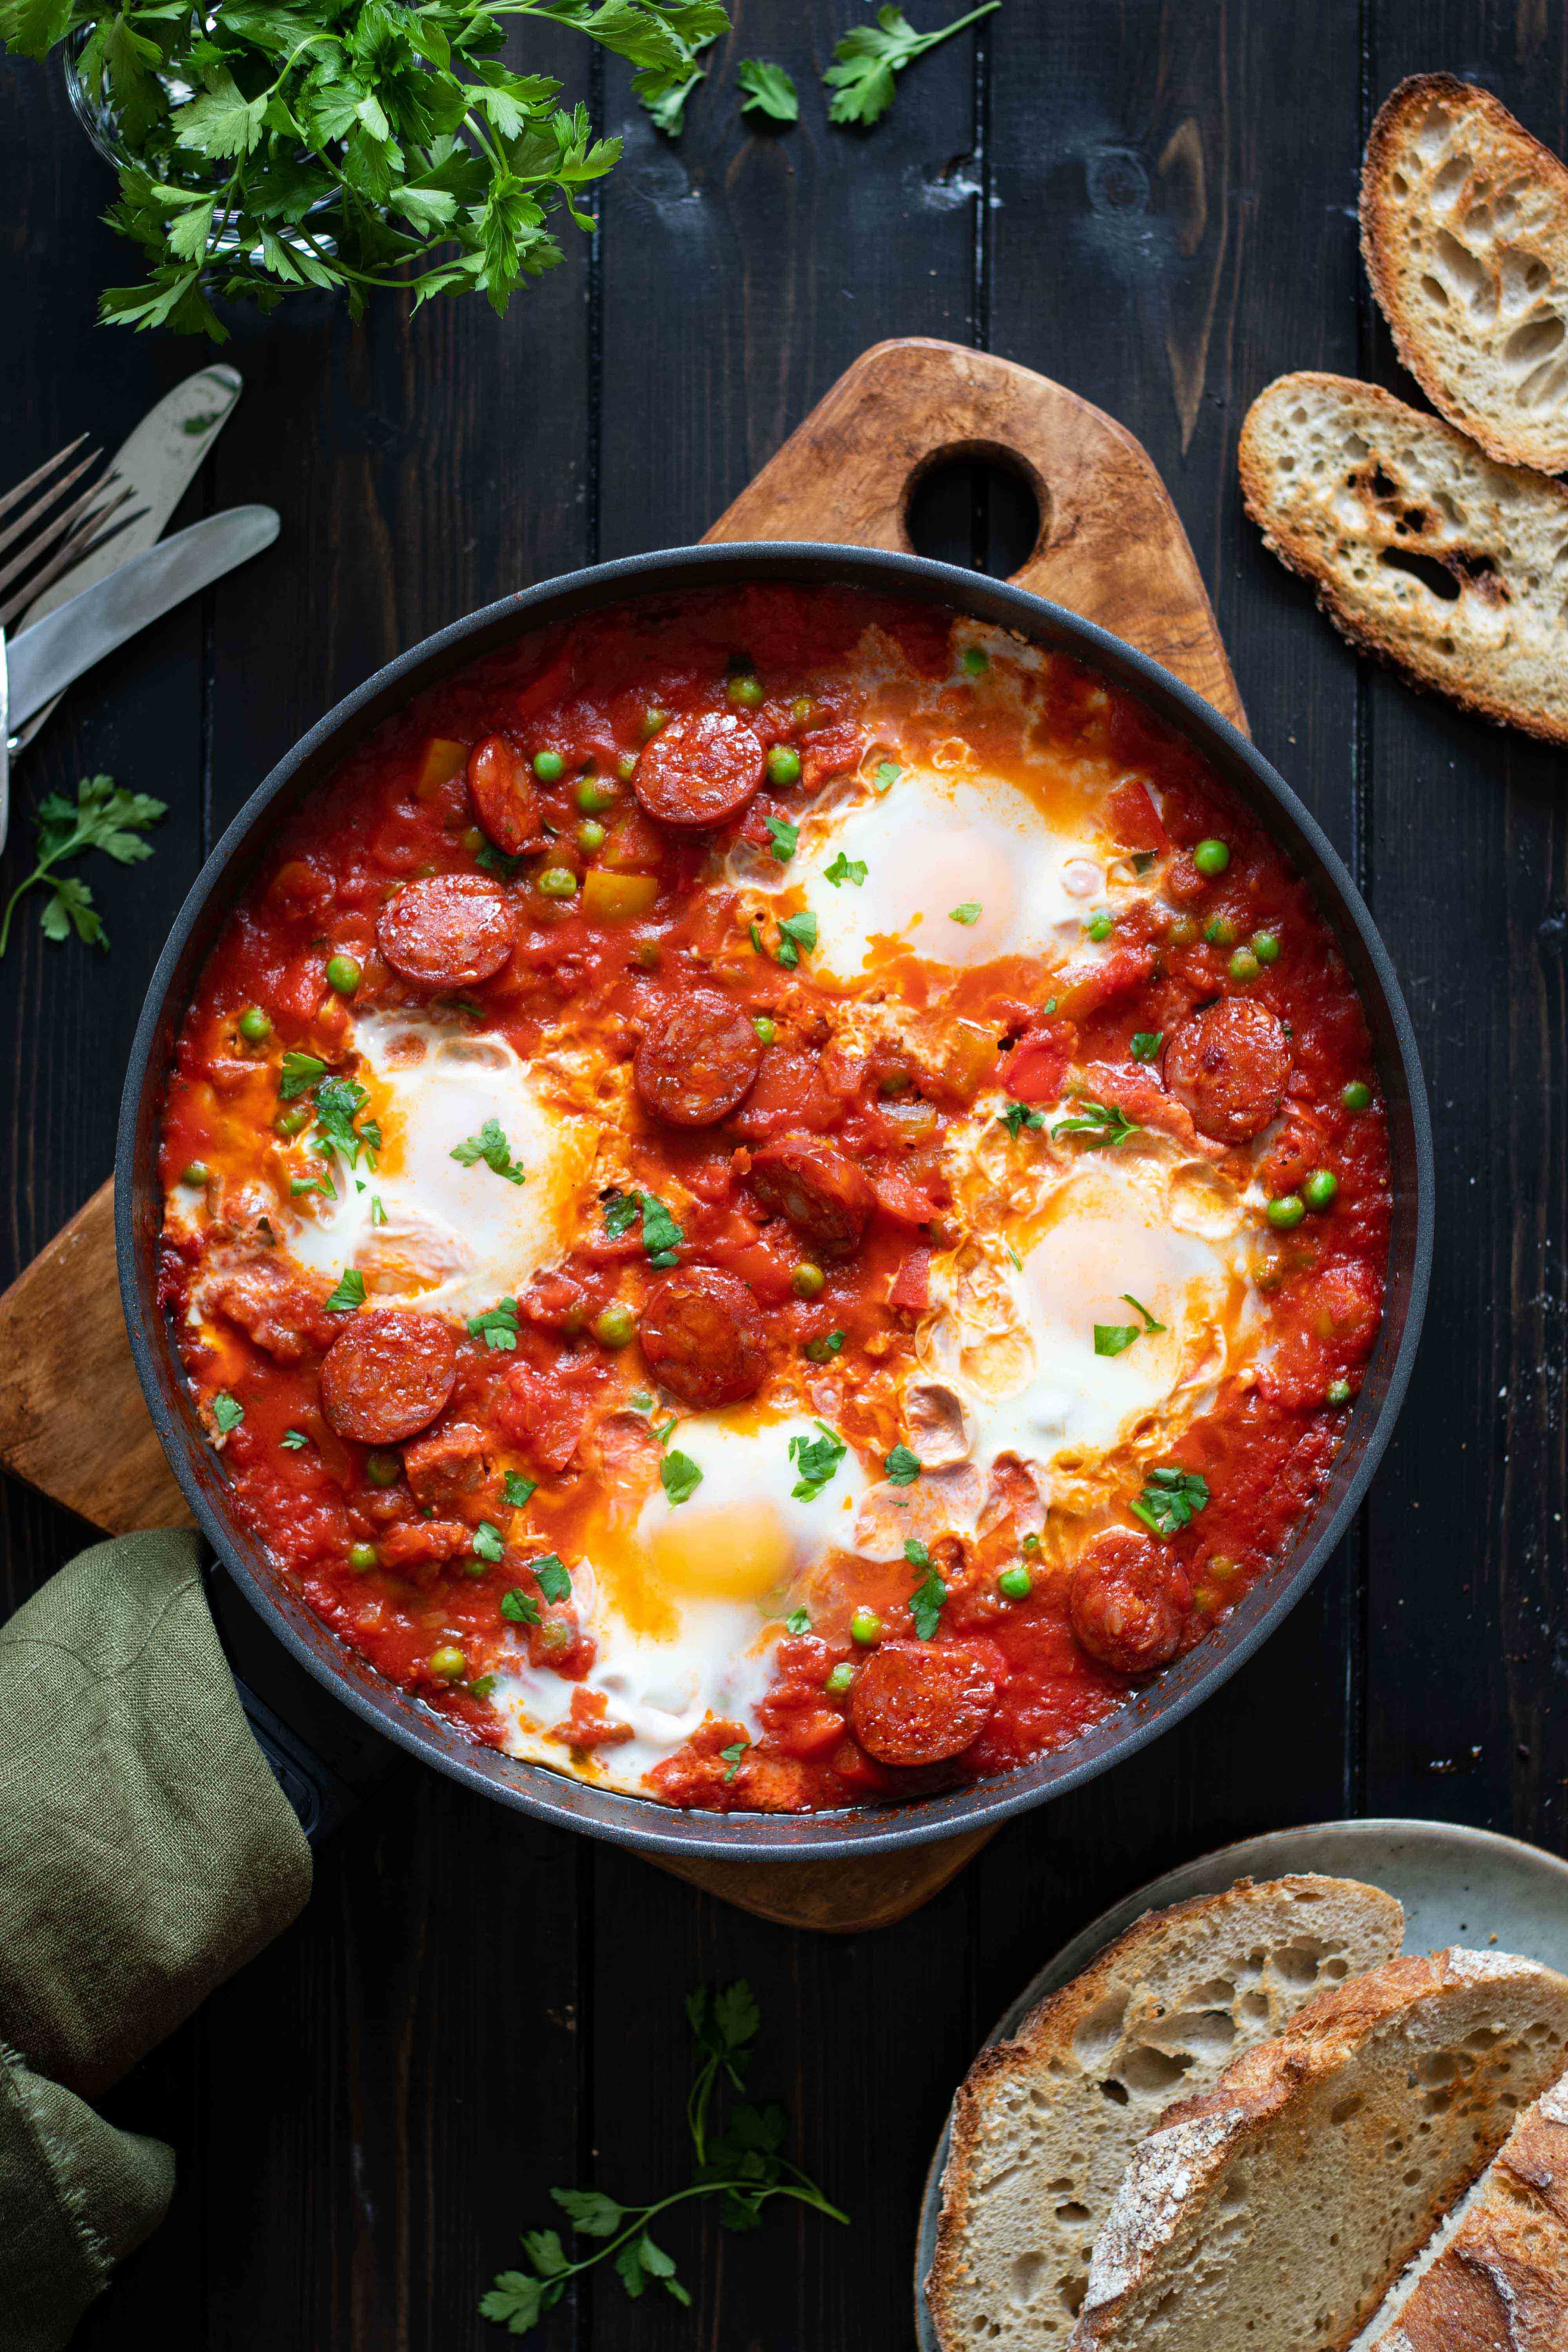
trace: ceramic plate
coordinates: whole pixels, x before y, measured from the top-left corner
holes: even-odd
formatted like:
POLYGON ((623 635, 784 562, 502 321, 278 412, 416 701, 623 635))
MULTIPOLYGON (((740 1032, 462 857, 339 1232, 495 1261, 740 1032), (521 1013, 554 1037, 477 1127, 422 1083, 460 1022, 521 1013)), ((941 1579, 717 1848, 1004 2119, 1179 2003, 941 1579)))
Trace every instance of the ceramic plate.
MULTIPOLYGON (((1479 1829, 1420 1820, 1365 1819, 1320 1824, 1273 1832, 1229 1845, 1173 1870, 1125 1897, 1086 1927, 1039 1971, 998 2021, 986 2045, 1012 2035, 1032 2008, 1075 1976, 1145 1911, 1221 1891, 1243 1875, 1260 1880, 1304 1871, 1359 1878, 1383 1888, 1402 1902, 1406 1918, 1404 1950, 1418 1954, 1456 1942, 1522 1953, 1568 1973, 1568 1862, 1514 1840, 1479 1829)), ((940 2352, 921 2286, 933 2255, 950 2128, 945 2124, 927 2179, 917 2240, 914 2290, 917 2340, 921 2352, 940 2352)))

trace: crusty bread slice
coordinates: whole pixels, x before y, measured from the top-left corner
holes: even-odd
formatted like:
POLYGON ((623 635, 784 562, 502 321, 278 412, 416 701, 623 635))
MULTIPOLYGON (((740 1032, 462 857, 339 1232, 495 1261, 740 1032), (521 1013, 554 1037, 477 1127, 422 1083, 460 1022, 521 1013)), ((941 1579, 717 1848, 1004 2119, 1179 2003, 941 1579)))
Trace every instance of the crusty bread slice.
POLYGON ((1383 1891, 1351 1881, 1305 1874, 1232 1889, 1146 1916, 1026 2019, 1016 2038, 982 2053, 957 2096, 935 2259, 925 2289, 943 2352, 1035 2352, 1068 2339, 1087 2281, 1090 2246, 1132 2148, 1178 2089, 1207 2089, 1236 2053, 1275 2032, 1315 1992, 1397 1952, 1404 1928, 1402 1907, 1383 1891))
POLYGON ((1568 1979, 1527 1958, 1457 1949, 1393 1961, 1310 2002, 1279 2038, 1237 2059, 1211 2095, 1181 2102, 1135 2152, 1096 2244, 1074 2352, 1205 2352, 1245 2340, 1249 2352, 1343 2352, 1402 2268, 1499 2147, 1521 2109, 1560 2074, 1568 2053, 1568 1979))
POLYGON ((1491 462, 1458 432, 1367 383, 1306 372, 1280 378, 1258 396, 1243 425, 1238 463, 1247 506, 1276 555, 1315 584, 1321 606, 1349 638, 1473 710, 1554 741, 1568 741, 1568 664, 1562 654, 1568 594, 1568 488, 1542 476, 1491 462))
POLYGON ((1389 323, 1402 360, 1438 410, 1496 459, 1555 473, 1568 466, 1568 170, 1489 92, 1447 75, 1431 73, 1405 80, 1389 96, 1374 121, 1364 158, 1361 198, 1362 247, 1373 289, 1389 323))
POLYGON ((1568 2076, 1563 2076, 1521 2116, 1448 2232, 1439 2232, 1429 2256, 1398 2284, 1370 2352, 1562 2352, 1568 2340, 1568 2076))

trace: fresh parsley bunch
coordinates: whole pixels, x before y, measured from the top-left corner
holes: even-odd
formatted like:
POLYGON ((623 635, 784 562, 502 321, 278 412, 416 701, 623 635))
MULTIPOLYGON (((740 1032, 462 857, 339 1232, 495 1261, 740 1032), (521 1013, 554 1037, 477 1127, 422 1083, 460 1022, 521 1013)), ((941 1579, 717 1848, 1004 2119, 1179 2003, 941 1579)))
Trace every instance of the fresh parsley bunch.
POLYGON ((94 100, 112 106, 125 155, 119 202, 108 217, 146 257, 145 280, 104 292, 101 317, 125 325, 226 336, 209 298, 252 298, 268 312, 289 292, 342 289, 356 317, 372 289, 409 287, 416 305, 443 291, 479 290, 503 314, 517 286, 561 262, 552 211, 591 231, 583 193, 619 160, 621 141, 593 138, 585 107, 559 108, 560 83, 544 75, 514 73, 499 60, 507 16, 573 27, 637 68, 634 88, 658 123, 679 128, 680 105, 700 74, 699 52, 730 26, 722 0, 0 0, 0 39, 10 52, 41 58, 68 36, 82 36, 78 68, 94 100))
POLYGON ((45 938, 58 944, 74 932, 84 941, 107 950, 109 940, 89 887, 77 877, 58 873, 60 866, 91 849, 101 850, 121 866, 142 862, 153 853, 143 835, 166 811, 166 804, 153 797, 116 787, 112 778, 101 774, 80 781, 75 803, 63 794, 50 792, 39 803, 37 814, 37 858, 32 871, 13 890, 0 916, 0 956, 5 955, 16 907, 26 893, 37 887, 46 890, 39 919, 45 938))

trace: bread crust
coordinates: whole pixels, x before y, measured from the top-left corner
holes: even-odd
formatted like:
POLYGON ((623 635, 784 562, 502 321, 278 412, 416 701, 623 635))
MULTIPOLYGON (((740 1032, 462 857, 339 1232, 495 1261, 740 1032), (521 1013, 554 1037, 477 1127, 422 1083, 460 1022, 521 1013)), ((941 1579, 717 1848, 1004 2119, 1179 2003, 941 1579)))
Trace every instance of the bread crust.
POLYGON ((1279 378, 1256 398, 1242 426, 1237 460, 1244 501, 1271 552, 1312 584, 1321 608, 1348 641, 1480 717, 1553 742, 1568 742, 1568 688, 1560 657, 1545 645, 1545 600, 1552 583, 1536 574, 1542 611, 1533 612, 1527 564, 1519 563, 1517 585, 1510 575, 1513 560, 1499 519, 1503 509, 1528 515, 1542 541, 1568 531, 1568 488, 1548 477, 1494 463, 1452 425, 1412 409, 1378 386, 1310 370, 1279 378), (1299 473, 1283 474, 1276 460, 1293 429, 1283 413, 1291 400, 1339 404, 1344 421, 1370 446, 1354 466, 1353 521, 1322 503, 1314 508, 1299 473), (1403 485, 1393 446, 1419 444, 1436 467, 1472 484, 1478 504, 1488 504, 1487 530, 1454 531, 1426 495, 1403 485), (1446 604, 1418 583, 1390 583, 1378 569, 1387 552, 1405 567, 1413 557, 1436 567, 1455 583, 1455 600, 1446 604), (1540 617, 1542 646, 1510 645, 1507 633, 1540 617), (1356 580, 1352 566, 1357 551, 1370 551, 1369 579, 1356 580), (1391 479, 1391 493, 1377 489, 1380 475, 1391 479))
MULTIPOLYGON (((1493 386, 1491 401, 1481 396, 1484 380, 1507 363, 1510 340, 1558 315, 1552 300, 1568 275, 1568 169, 1489 92, 1447 73, 1411 76, 1388 96, 1374 121, 1363 160, 1360 198, 1361 247, 1368 276, 1402 361, 1440 413, 1495 459, 1555 473, 1568 467, 1568 396, 1554 399, 1552 412, 1534 420, 1505 414, 1493 386), (1437 210, 1397 185, 1414 131, 1435 105, 1458 117, 1475 152, 1468 179, 1437 210), (1445 299, 1436 309, 1426 255, 1415 249, 1407 215, 1413 207, 1431 225, 1436 244, 1447 237, 1458 267, 1476 273, 1476 304, 1485 312, 1485 278, 1492 276, 1492 318, 1468 316, 1469 306, 1445 299), (1522 190, 1534 194, 1538 216, 1503 244, 1506 264, 1492 266, 1489 256, 1499 199, 1522 190), (1470 209, 1473 194, 1478 215, 1486 220, 1481 256, 1451 235, 1470 209), (1525 268, 1547 270, 1547 301, 1528 293, 1510 301, 1501 273, 1506 265, 1511 287, 1522 286, 1525 268), (1472 352, 1462 374, 1458 355, 1442 352, 1433 331, 1437 319, 1472 352)), ((1542 356, 1542 366, 1556 359, 1551 347, 1542 356)))

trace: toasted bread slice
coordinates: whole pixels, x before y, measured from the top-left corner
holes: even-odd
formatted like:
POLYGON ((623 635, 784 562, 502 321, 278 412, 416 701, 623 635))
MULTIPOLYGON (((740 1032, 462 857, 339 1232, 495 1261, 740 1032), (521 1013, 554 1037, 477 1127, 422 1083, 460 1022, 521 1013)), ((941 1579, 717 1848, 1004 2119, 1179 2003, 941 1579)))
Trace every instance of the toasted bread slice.
POLYGON ((935 2259, 925 2287, 943 2352, 1021 2352, 1068 2342, 1087 2281, 1090 2246, 1132 2147, 1178 2089, 1207 2089, 1237 2053, 1273 2032, 1318 1990, 1384 1960, 1399 1948, 1404 1921, 1400 1905, 1380 1890, 1352 1881, 1306 1874, 1233 1889, 1146 1916, 1026 2020, 1015 2039, 982 2053, 957 2097, 935 2259))
POLYGON ((1445 74, 1406 79, 1389 96, 1374 121, 1363 163, 1361 200, 1362 245, 1369 277, 1403 361, 1439 412, 1496 459, 1555 473, 1568 467, 1568 170, 1489 92, 1445 74))
POLYGON ((1568 2342, 1568 2076, 1563 2077, 1522 2116, 1451 2227, 1440 2232, 1419 2266, 1396 2287, 1384 2325, 1372 2338, 1371 2352, 1560 2352, 1568 2342))
POLYGON ((1560 2075, 1568 2052, 1568 1979, 1524 1958, 1456 1950, 1393 1961, 1310 2002, 1280 2036, 1236 2060, 1211 2095, 1181 2102, 1136 2151, 1095 2246, 1089 2286, 1073 2344, 1077 2352, 1114 2346, 1124 2352, 1212 2352, 1244 2336, 1249 2352, 1343 2352, 1405 2264, 1500 2145, 1521 2108, 1560 2075))
POLYGON ((1568 669, 1562 654, 1564 606, 1568 600, 1568 488, 1542 476, 1491 462, 1459 433, 1368 384, 1327 374, 1300 373, 1280 378, 1258 396, 1244 423, 1238 456, 1245 502, 1275 554, 1314 583, 1320 604, 1348 638, 1474 711, 1553 741, 1568 741, 1568 669))

